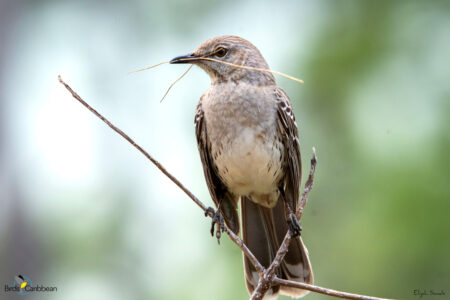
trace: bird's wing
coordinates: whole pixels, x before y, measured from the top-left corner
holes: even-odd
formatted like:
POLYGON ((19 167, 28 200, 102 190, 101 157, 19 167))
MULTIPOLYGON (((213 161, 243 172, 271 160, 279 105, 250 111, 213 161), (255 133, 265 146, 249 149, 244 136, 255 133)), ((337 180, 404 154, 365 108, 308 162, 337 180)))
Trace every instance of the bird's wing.
POLYGON ((298 136, 298 130, 290 100, 286 93, 280 88, 275 88, 275 95, 278 106, 277 115, 278 131, 284 147, 284 166, 285 170, 284 187, 284 191, 287 199, 294 211, 296 210, 299 198, 301 178, 301 159, 300 146, 298 136))
POLYGON ((220 178, 217 173, 217 169, 213 161, 210 150, 210 145, 207 134, 206 125, 206 121, 204 117, 204 113, 202 107, 202 100, 201 98, 197 107, 195 117, 195 124, 197 143, 203 167, 204 174, 210 194, 215 204, 220 210, 229 228, 237 234, 239 231, 239 220, 237 212, 237 204, 236 197, 230 193, 220 178))

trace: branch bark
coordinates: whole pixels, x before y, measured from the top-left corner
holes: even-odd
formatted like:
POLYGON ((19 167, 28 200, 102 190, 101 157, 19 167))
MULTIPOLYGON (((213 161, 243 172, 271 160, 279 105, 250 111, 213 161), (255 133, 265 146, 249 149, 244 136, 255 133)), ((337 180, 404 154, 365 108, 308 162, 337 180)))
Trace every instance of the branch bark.
MULTIPOLYGON (((233 242, 237 245, 258 271, 260 275, 260 279, 258 285, 250 299, 258 300, 263 298, 263 297, 272 284, 278 284, 291 287, 303 289, 340 298, 348 299, 371 300, 389 300, 384 298, 379 298, 343 292, 304 283, 285 280, 279 278, 275 276, 275 272, 287 252, 291 237, 288 231, 271 265, 266 270, 261 264, 240 238, 235 234, 224 224, 223 228, 233 242)), ((71 94, 78 101, 113 130, 120 135, 148 159, 165 175, 190 197, 203 211, 208 217, 213 218, 213 213, 191 192, 176 178, 170 173, 155 159, 145 150, 130 137, 82 99, 68 84, 63 81, 59 74, 58 80, 71 94)), ((310 192, 312 188, 313 184, 315 169, 317 161, 315 150, 313 147, 313 157, 311 160, 311 167, 309 176, 304 189, 296 215, 300 220, 310 192)))

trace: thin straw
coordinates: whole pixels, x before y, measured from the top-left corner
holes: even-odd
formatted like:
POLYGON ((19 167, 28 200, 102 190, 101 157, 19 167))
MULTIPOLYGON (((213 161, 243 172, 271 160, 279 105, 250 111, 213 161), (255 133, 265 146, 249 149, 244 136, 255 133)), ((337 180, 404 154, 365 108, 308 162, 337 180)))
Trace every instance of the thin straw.
POLYGON ((145 68, 136 70, 134 71, 129 72, 128 74, 130 74, 143 71, 154 68, 163 64, 169 63, 171 61, 165 61, 160 63, 159 63, 145 68))
MULTIPOLYGON (((191 58, 186 58, 178 59, 182 61, 201 60, 205 60, 212 61, 235 67, 240 68, 259 71, 264 72, 269 72, 289 79, 295 81, 299 83, 304 83, 304 81, 295 77, 286 74, 273 70, 261 68, 247 66, 234 64, 229 62, 222 61, 217 59, 206 57, 195 57, 191 58)), ((152 66, 141 69, 127 73, 129 74, 146 70, 156 67, 163 64, 169 63, 171 61, 166 61, 154 65, 152 66)))
POLYGON ((174 85, 186 75, 190 70, 193 66, 194 65, 190 65, 188 69, 176 80, 171 84, 164 95, 160 101, 160 103, 164 100, 168 93, 174 85))
POLYGON ((178 60, 188 60, 186 61, 193 60, 199 60, 197 59, 212 61, 232 66, 234 67, 246 69, 259 71, 264 72, 268 72, 276 74, 281 76, 295 81, 300 83, 304 83, 304 81, 300 79, 294 77, 280 72, 268 69, 253 67, 241 65, 239 65, 227 62, 212 58, 206 57, 195 57, 191 58, 183 58, 178 60))

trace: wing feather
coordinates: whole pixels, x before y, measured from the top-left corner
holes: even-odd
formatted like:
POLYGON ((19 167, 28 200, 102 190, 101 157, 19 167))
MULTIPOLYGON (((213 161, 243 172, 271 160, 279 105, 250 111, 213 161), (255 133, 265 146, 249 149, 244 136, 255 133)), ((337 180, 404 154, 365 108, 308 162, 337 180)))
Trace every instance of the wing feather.
POLYGON ((202 96, 196 109, 195 122, 196 135, 200 156, 202 163, 204 174, 209 191, 213 201, 215 203, 216 207, 220 209, 229 228, 237 234, 239 231, 239 220, 237 212, 237 201, 235 196, 229 192, 225 185, 219 177, 216 165, 214 163, 211 153, 211 146, 207 136, 206 121, 204 117, 204 112, 202 109, 202 96))
POLYGON ((301 160, 300 145, 298 137, 298 130, 296 121, 293 112, 290 100, 286 93, 280 88, 275 88, 275 96, 278 104, 277 115, 278 130, 284 149, 284 166, 285 170, 284 186, 287 199, 292 206, 291 207, 295 212, 296 211, 299 198, 301 178, 301 160))

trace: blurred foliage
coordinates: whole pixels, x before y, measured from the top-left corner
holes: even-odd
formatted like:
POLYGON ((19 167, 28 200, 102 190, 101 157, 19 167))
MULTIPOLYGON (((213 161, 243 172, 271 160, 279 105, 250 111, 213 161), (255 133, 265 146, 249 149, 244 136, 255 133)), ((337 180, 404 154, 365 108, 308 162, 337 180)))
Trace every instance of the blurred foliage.
MULTIPOLYGON (((225 237, 220 247, 208 233, 209 221, 177 188, 136 152, 71 100, 56 82, 58 72, 88 101, 134 137, 196 194, 210 204, 196 148, 192 124, 195 103, 208 85, 208 78, 199 70, 194 70, 175 87, 162 105, 156 103, 180 69, 165 66, 151 72, 125 77, 127 71, 190 51, 206 38, 223 34, 240 35, 255 43, 275 70, 288 63, 288 72, 305 80, 304 85, 278 80, 293 101, 300 127, 304 178, 308 172, 312 146, 316 146, 319 160, 315 185, 303 217, 303 238, 309 250, 317 285, 350 292, 404 299, 415 299, 414 289, 450 292, 450 157, 450 93, 448 60, 450 51, 450 6, 448 1, 289 1, 285 2, 153 1, 41 1, 11 1, 3 12, 15 17, 3 18, 4 26, 1 54, 0 100, 2 121, 0 172, 2 204, 0 242, 1 282, 8 283, 20 272, 39 283, 58 286, 58 293, 29 295, 34 299, 246 299, 241 252, 225 237), (29 81, 24 89, 24 77, 29 81)), ((326 296, 310 294, 307 299, 330 299, 326 296)), ((8 294, 1 299, 16 299, 8 294)))

